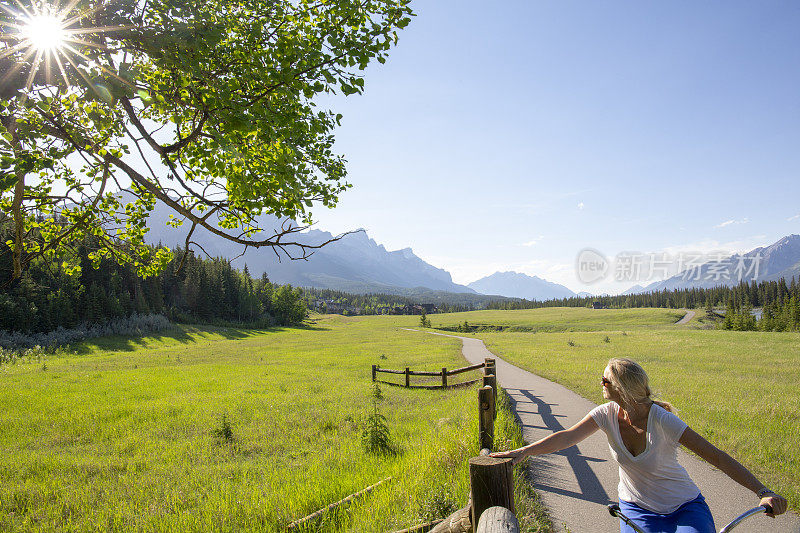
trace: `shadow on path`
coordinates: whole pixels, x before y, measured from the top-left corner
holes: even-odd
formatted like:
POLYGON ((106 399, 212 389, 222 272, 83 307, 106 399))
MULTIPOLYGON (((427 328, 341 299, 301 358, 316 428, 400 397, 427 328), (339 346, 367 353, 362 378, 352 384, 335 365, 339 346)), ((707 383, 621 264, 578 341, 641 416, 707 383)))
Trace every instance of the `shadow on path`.
MULTIPOLYGON (((554 478, 554 474, 558 469, 541 457, 534 457, 531 461, 530 473, 537 489, 554 493, 564 496, 605 505, 612 502, 599 479, 590 466, 589 462, 603 462, 607 460, 582 455, 576 445, 571 447, 550 455, 560 455, 566 458, 578 482, 579 492, 573 491, 558 487, 559 480, 554 478)), ((558 419, 565 416, 553 413, 552 406, 558 404, 549 404, 528 390, 508 388, 507 390, 513 404, 514 411, 520 416, 526 414, 535 414, 540 416, 543 426, 535 425, 520 419, 522 429, 543 429, 554 432, 566 429, 558 419)))

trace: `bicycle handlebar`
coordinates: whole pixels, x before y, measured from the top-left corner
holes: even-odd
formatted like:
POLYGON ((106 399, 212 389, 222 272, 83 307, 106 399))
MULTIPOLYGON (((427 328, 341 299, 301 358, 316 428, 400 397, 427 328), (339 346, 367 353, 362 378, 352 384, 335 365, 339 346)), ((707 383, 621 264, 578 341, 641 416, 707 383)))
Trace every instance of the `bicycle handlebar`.
POLYGON ((627 517, 622 513, 618 504, 615 503, 607 505, 608 510, 612 517, 616 517, 621 519, 625 524, 634 529, 635 533, 646 533, 627 517))
POLYGON ((774 511, 771 506, 767 504, 753 508, 737 517, 727 525, 720 530, 720 533, 726 533, 733 529, 737 525, 747 518, 756 514, 765 513, 763 512, 770 513, 774 511))
MULTIPOLYGON (((772 513, 773 511, 772 507, 765 504, 749 510, 737 517, 732 521, 720 530, 720 533, 727 533, 744 520, 756 514, 765 513, 772 513)), ((619 505, 615 503, 607 505, 608 510, 612 517, 615 517, 620 519, 637 533, 647 533, 639 527, 621 512, 619 505)))

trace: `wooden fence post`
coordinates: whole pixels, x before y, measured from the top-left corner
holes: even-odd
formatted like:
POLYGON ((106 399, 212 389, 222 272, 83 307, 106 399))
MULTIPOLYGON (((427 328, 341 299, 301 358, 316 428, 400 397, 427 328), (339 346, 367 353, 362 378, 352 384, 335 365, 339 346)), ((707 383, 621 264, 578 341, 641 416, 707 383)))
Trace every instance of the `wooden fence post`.
POLYGON ((484 374, 487 374, 496 375, 496 362, 494 358, 485 358, 485 363, 484 374))
POLYGON ((472 526, 477 530, 481 515, 488 509, 495 506, 503 507, 515 513, 513 490, 513 473, 512 458, 497 458, 485 456, 470 458, 469 465, 472 510, 472 526))
POLYGON ((445 388, 446 388, 448 384, 447 381, 447 368, 445 367, 443 368, 442 369, 442 387, 445 388))
MULTIPOLYGON (((497 393, 497 384, 496 375, 488 374, 483 376, 482 384, 484 387, 489 386, 493 389, 493 396, 495 407, 496 407, 497 393)), ((496 414, 496 408, 495 409, 495 416, 496 414)))
POLYGON ((479 396, 479 448, 493 449, 494 427, 494 414, 495 408, 493 391, 490 386, 485 386, 478 390, 479 396))
POLYGON ((405 369, 405 387, 410 387, 410 369, 411 368, 407 367, 405 369))
POLYGON ((373 364, 372 367, 372 381, 375 382, 376 380, 377 365, 373 364))

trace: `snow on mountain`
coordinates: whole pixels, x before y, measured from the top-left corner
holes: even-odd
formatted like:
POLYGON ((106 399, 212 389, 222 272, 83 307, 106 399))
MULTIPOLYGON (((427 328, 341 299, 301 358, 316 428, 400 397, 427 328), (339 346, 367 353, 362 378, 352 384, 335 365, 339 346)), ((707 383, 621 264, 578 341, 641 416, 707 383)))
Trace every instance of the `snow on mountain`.
POLYGON ((789 235, 766 247, 760 247, 743 254, 735 254, 717 261, 707 262, 692 270, 687 270, 670 278, 647 285, 641 292, 693 288, 709 288, 721 285, 736 286, 741 280, 749 282, 776 281, 782 278, 789 280, 793 277, 800 277, 800 235, 789 235))

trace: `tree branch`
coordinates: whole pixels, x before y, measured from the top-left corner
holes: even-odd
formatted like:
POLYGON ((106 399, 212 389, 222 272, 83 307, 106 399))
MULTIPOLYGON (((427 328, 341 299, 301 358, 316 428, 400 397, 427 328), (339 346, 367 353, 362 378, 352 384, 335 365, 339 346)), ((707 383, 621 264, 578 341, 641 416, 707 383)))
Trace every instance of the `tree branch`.
MULTIPOLYGON (((171 145, 166 146, 162 148, 162 156, 182 149, 197 138, 202 131, 202 129, 208 117, 207 111, 203 108, 201 121, 188 136, 171 145)), ((180 139, 180 135, 178 132, 178 136, 180 139)))
POLYGON ((134 127, 138 130, 142 137, 151 147, 155 151, 160 155, 164 156, 164 147, 159 144, 154 140, 136 115, 135 110, 130 102, 127 98, 123 97, 120 101, 130 120, 134 127))
POLYGON ((228 234, 207 221, 207 216, 200 217, 163 192, 160 187, 148 180, 134 169, 118 158, 109 154, 106 159, 128 175, 128 177, 140 187, 150 193, 177 212, 195 224, 204 228, 213 234, 235 243, 256 248, 268 246, 279 249, 290 259, 306 259, 312 255, 314 250, 320 249, 326 245, 339 240, 345 236, 361 230, 356 230, 343 233, 320 244, 314 245, 294 241, 286 242, 280 242, 283 237, 300 232, 308 228, 308 226, 282 227, 280 232, 276 232, 271 237, 261 240, 250 240, 228 234), (302 251, 302 256, 293 256, 286 248, 295 247, 302 251))

